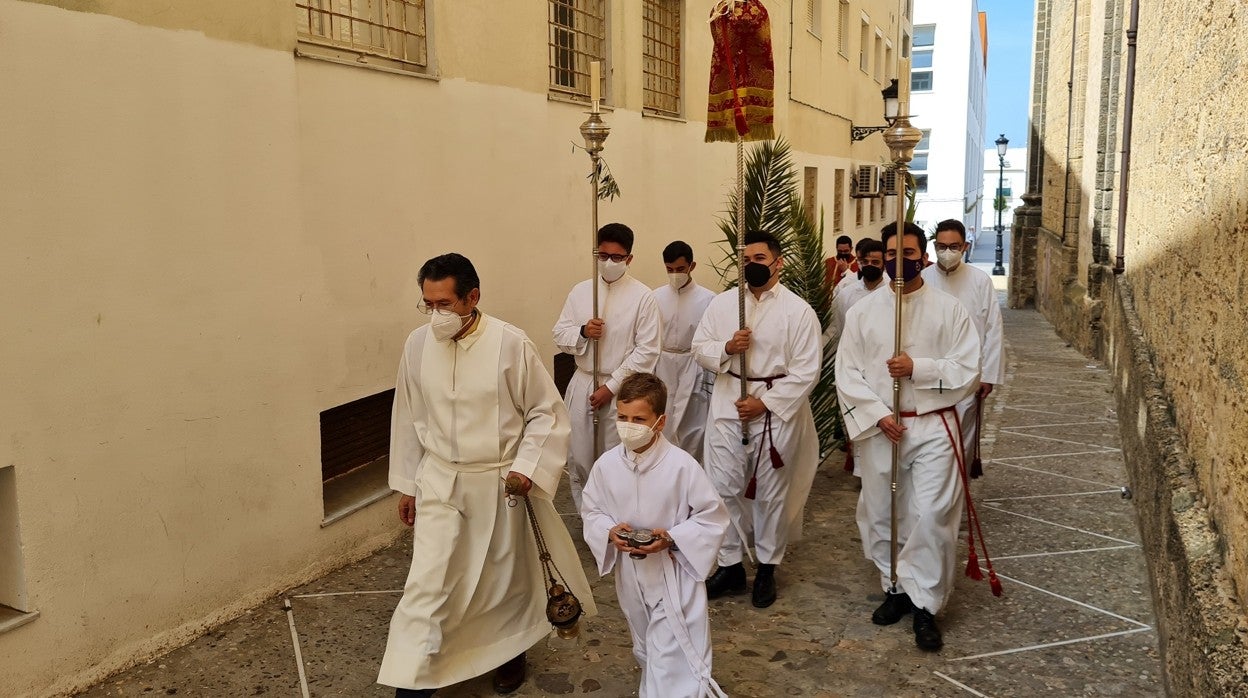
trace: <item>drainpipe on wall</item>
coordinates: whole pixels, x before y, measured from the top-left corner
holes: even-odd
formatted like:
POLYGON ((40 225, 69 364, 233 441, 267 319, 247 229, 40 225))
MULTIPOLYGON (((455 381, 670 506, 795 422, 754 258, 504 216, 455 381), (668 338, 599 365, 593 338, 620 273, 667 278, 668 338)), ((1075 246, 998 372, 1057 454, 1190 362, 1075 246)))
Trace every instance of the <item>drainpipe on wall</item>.
POLYGON ((1116 256, 1113 271, 1116 275, 1125 271, 1124 253, 1129 186, 1129 174, 1132 137, 1133 109, 1139 6, 1139 0, 1132 0, 1127 34, 1127 62, 1124 101, 1123 147, 1120 168, 1120 177, 1117 228, 1116 256))
POLYGON ((1075 86, 1077 49, 1078 39, 1078 0, 1074 0, 1072 11, 1071 46, 1068 83, 1068 100, 1066 120, 1067 125, 1066 148, 1064 164, 1063 202, 1062 209, 1062 245, 1067 246, 1073 246, 1072 238, 1078 234, 1077 228, 1073 234, 1070 229, 1071 217, 1069 211, 1069 203, 1072 173, 1071 166, 1072 141, 1074 132, 1073 125, 1074 92, 1075 86))

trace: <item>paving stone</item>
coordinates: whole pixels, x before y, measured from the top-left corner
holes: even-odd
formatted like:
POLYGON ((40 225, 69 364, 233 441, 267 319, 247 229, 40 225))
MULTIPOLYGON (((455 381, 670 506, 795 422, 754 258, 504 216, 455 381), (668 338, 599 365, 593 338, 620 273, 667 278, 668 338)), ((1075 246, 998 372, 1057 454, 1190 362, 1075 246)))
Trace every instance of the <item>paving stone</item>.
MULTIPOLYGON (((793 546, 778 571, 779 599, 769 610, 753 609, 746 594, 710 603, 715 677, 730 695, 762 698, 776 696, 890 698, 969 696, 960 684, 990 696, 1162 696, 1156 633, 1110 614, 1145 623, 1153 622, 1147 572, 1139 548, 1066 554, 1139 540, 1130 504, 1111 491, 1126 482, 1106 370, 1069 349, 1035 312, 1008 311, 1006 333, 1011 378, 986 402, 983 451, 986 475, 972 484, 991 552, 997 555, 1006 595, 993 598, 986 583, 964 577, 965 531, 954 595, 939 619, 947 645, 936 654, 916 650, 908 617, 890 628, 870 624, 870 613, 883 599, 873 565, 864 560, 854 518, 858 481, 841 469, 842 455, 834 454, 818 473, 806 513, 805 540, 793 546)), ((407 574, 412 550, 409 537, 367 559, 281 595, 291 601, 311 696, 392 697, 393 690, 373 684, 385 642, 389 618, 407 574)), ((81 694, 85 696, 191 695, 196 696, 299 695, 299 680, 287 617, 278 598, 164 656, 117 675, 81 694)), ((581 645, 570 649, 541 641, 528 652, 529 679, 514 696, 590 695, 606 698, 635 695, 640 675, 610 579, 590 578, 601 615, 585 620, 581 645)), ((493 695, 489 674, 439 691, 438 698, 476 698, 493 695)), ((577 541, 580 527, 565 488, 555 502, 577 541)), ((581 549, 584 568, 593 569, 587 550, 581 549)))

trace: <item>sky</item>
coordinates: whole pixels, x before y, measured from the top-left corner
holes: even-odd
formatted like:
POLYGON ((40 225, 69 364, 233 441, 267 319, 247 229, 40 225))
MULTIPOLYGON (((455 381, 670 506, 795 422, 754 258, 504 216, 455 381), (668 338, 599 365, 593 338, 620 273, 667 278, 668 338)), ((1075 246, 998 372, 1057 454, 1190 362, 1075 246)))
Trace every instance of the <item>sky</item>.
POLYGON ((987 105, 987 125, 984 144, 986 148, 995 148, 995 141, 1003 132, 1009 140, 1011 147, 1025 147, 1027 143, 1031 57, 1034 35, 1034 3, 1030 0, 978 0, 979 10, 987 13, 989 55, 988 61, 986 95, 987 105))

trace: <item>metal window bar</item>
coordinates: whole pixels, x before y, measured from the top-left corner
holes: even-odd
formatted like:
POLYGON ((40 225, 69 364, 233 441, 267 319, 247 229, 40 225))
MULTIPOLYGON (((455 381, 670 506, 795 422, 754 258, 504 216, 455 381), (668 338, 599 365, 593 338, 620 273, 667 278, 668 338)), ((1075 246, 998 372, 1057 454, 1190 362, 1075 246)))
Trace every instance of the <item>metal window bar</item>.
POLYGON ((549 52, 550 88, 555 91, 587 98, 591 95, 588 83, 590 62, 605 61, 606 33, 606 0, 549 0, 549 52))
POLYGON ((421 67, 427 67, 427 33, 425 0, 295 0, 297 31, 302 41, 360 54, 390 59, 421 67))
POLYGON ((681 32, 681 2, 677 0, 644 0, 643 107, 664 113, 675 115, 680 114, 681 32))

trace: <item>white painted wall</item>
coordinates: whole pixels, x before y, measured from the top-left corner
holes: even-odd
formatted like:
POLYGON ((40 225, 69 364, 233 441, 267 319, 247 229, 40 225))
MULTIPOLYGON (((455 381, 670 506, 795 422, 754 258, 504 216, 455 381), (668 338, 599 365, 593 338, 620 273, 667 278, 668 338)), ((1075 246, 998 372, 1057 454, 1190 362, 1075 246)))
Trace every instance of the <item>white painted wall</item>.
MULTIPOLYGON (((13 464, 28 606, 41 617, 0 637, 0 696, 70 691, 393 540, 402 530, 387 500, 322 529, 318 412, 391 387, 403 339, 420 322, 416 271, 425 258, 455 249, 475 260, 483 277, 483 308, 526 329, 548 359, 555 352, 549 333, 568 288, 589 274, 588 157, 572 150, 585 109, 546 98, 544 13, 508 3, 516 21, 484 22, 485 3, 435 2, 440 81, 295 58, 276 28, 246 26, 266 41, 230 40, 221 31, 174 29, 19 0, 0 0, 0 217, 6 248, 0 259, 0 296, 6 299, 5 339, 0 344, 0 464, 13 464)), ((714 285, 708 262, 734 169, 732 145, 702 143, 710 32, 691 16, 686 41, 687 121, 642 117, 636 53, 616 53, 606 157, 623 189, 623 199, 602 204, 602 221, 624 220, 638 232, 636 275, 653 286, 665 282, 659 251, 678 236, 695 245, 703 283, 714 285)), ((859 78, 835 49, 804 37, 796 61, 818 60, 822 77, 798 95, 815 107, 787 103, 787 17, 774 13, 779 130, 793 140, 795 165, 819 167, 819 198, 831 228, 833 172, 883 159, 882 140, 849 144, 849 119, 874 124, 881 109, 877 81, 859 78)), ((846 190, 846 233, 873 234, 878 224, 855 228, 846 190)), ((611 28, 638 37, 639 13, 611 28)), ((891 33, 886 1, 870 3, 891 33)))
POLYGON ((962 221, 969 230, 977 226, 984 206, 981 150, 986 119, 984 51, 980 35, 977 3, 973 0, 916 0, 913 26, 936 25, 936 34, 933 49, 933 90, 912 92, 913 123, 918 128, 932 131, 928 171, 928 191, 918 196, 917 222, 930 230, 940 220, 954 218, 962 221))

